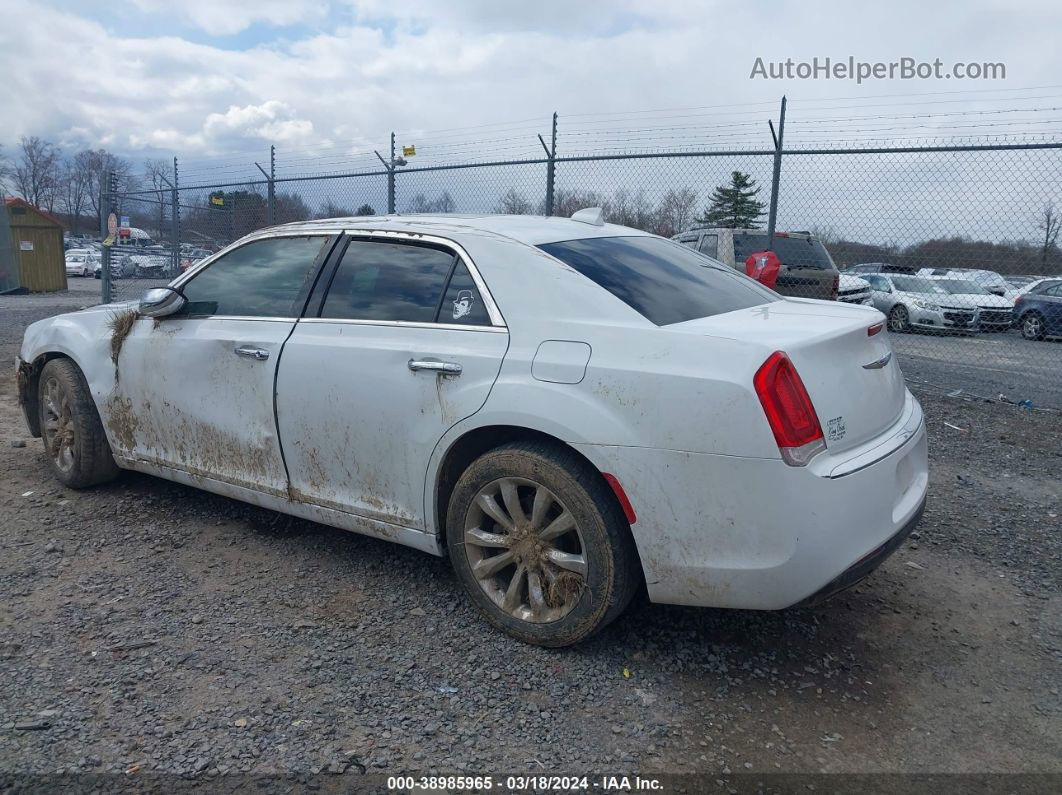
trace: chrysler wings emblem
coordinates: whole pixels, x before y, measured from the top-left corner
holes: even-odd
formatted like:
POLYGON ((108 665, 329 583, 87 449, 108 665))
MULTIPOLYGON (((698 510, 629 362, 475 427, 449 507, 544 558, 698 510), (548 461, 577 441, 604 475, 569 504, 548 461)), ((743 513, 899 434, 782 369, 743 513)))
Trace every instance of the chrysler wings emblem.
POLYGON ((863 365, 863 369, 871 370, 884 368, 888 364, 892 357, 892 353, 891 351, 879 359, 863 365))

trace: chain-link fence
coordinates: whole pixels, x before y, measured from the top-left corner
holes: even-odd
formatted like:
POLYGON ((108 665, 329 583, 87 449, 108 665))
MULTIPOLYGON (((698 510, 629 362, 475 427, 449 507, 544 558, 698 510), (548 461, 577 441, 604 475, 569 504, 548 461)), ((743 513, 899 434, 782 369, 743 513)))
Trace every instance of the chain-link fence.
POLYGON ((602 206, 607 220, 674 238, 769 284, 784 295, 871 305, 885 314, 896 351, 907 376, 944 390, 1062 408, 1062 287, 1062 262, 1054 200, 1062 195, 1062 141, 1037 137, 853 147, 771 139, 765 147, 710 149, 712 135, 698 133, 697 146, 653 148, 633 137, 621 153, 598 149, 577 124, 569 135, 554 115, 552 125, 515 159, 476 158, 458 163, 446 143, 418 163, 397 154, 392 134, 390 154, 352 160, 360 167, 341 173, 304 173, 333 163, 322 156, 304 158, 297 167, 285 168, 271 150, 268 169, 255 163, 262 178, 182 185, 176 159, 172 177, 159 189, 110 193, 103 203, 121 219, 117 240, 104 257, 103 300, 131 300, 256 228, 306 219, 396 213, 528 213, 567 216, 586 206, 602 206))

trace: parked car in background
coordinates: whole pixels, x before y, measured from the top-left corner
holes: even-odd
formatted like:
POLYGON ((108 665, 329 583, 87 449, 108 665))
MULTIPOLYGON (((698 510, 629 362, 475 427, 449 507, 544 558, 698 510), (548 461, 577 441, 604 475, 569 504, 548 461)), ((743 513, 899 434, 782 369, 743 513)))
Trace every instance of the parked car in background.
POLYGON ((922 516, 928 484, 926 428, 921 408, 904 383, 879 313, 867 307, 788 299, 670 240, 604 222, 595 208, 566 219, 507 215, 346 218, 290 224, 253 233, 136 304, 100 306, 39 321, 27 327, 18 362, 18 392, 32 435, 42 436, 50 470, 67 487, 82 488, 112 480, 122 468, 140 471, 450 558, 458 580, 489 623, 526 642, 558 647, 584 640, 616 618, 642 589, 655 602, 770 610, 817 602, 858 582, 901 545, 922 516))
POLYGON ((698 228, 675 235, 671 238, 744 273, 747 258, 754 253, 770 250, 776 254, 781 263, 774 289, 779 293, 787 296, 833 300, 837 298, 839 273, 829 253, 818 239, 806 232, 776 232, 772 245, 763 229, 698 228))
POLYGON ((837 300, 842 302, 856 304, 872 304, 871 290, 869 282, 862 278, 854 275, 849 275, 842 272, 839 278, 839 282, 837 300))
POLYGON ((914 266, 896 265, 888 263, 862 263, 845 266, 844 273, 859 275, 867 273, 888 273, 913 274, 918 270, 914 266))
POLYGON ((1032 283, 1041 279, 1043 277, 1030 275, 1011 275, 1009 274, 1004 277, 1006 282, 1015 290, 1020 291, 1025 287, 1032 283))
POLYGON ((1026 340, 1040 340, 1046 337, 1062 336, 1062 279, 1044 279, 1036 283, 1031 290, 1018 296, 1015 302, 1014 311, 1017 325, 1026 340))
POLYGON ((85 277, 93 274, 96 266, 96 258, 94 253, 88 249, 80 248, 67 250, 65 254, 65 268, 67 276, 74 275, 85 277))
POLYGON ((940 332, 957 332, 972 333, 978 329, 978 310, 975 303, 950 293, 943 280, 933 280, 910 275, 878 273, 861 275, 871 285, 873 305, 887 317, 890 332, 901 333, 917 329, 940 332))
POLYGON ((1012 327, 1014 319, 1012 298, 994 294, 975 281, 968 279, 948 277, 924 277, 941 286, 950 296, 949 300, 977 309, 978 315, 978 329, 986 331, 1006 331, 1012 327))
POLYGON ((968 268, 920 268, 916 275, 921 276, 955 278, 972 281, 992 294, 1013 299, 1016 294, 1015 290, 999 273, 988 270, 968 268))

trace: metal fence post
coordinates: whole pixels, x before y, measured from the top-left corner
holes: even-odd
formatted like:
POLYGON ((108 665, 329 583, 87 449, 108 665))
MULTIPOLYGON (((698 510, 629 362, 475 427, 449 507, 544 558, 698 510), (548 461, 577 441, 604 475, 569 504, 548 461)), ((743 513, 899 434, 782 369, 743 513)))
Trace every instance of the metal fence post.
POLYGON ((179 275, 180 269, 180 220, 179 197, 178 166, 177 157, 174 157, 173 164, 172 205, 171 224, 172 246, 172 260, 171 271, 173 276, 179 275))
POLYGON ((270 226, 275 223, 275 145, 271 145, 270 150, 270 166, 269 179, 267 189, 267 219, 270 226))
POLYGON ((773 248, 773 243, 776 225, 778 200, 780 184, 780 177, 785 117, 786 111, 786 98, 783 94, 781 101, 778 131, 775 137, 772 123, 771 128, 774 139, 775 148, 767 233, 768 246, 773 248))
POLYGON ((556 160, 558 113, 554 112, 552 118, 551 146, 547 153, 548 157, 546 181, 545 216, 552 216, 554 211, 554 199, 556 160))
POLYGON ((396 213, 395 197, 396 189, 395 180, 395 157, 396 153, 395 148, 395 133, 392 132, 390 138, 390 159, 388 165, 388 192, 387 197, 388 207, 387 211, 389 215, 396 213))
MULTIPOLYGON (((107 175, 106 189, 101 186, 100 217, 101 238, 106 239, 110 232, 108 222, 109 216, 116 211, 117 174, 112 170, 107 175)), ((101 293, 102 303, 107 304, 112 302, 112 284, 111 271, 112 249, 117 243, 117 233, 111 243, 102 247, 101 262, 101 293)))

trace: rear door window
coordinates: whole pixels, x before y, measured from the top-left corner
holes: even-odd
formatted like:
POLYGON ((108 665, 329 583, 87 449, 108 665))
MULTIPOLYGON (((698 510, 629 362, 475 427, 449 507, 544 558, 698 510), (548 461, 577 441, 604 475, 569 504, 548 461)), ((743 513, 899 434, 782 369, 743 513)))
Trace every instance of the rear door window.
POLYGON ((455 255, 447 250, 422 245, 364 240, 351 240, 334 275, 321 311, 321 318, 417 322, 434 322, 444 289, 455 261, 455 255))
POLYGON ((714 263, 679 243, 648 236, 590 238, 545 244, 538 247, 593 281, 658 326, 667 325, 779 301, 778 295, 752 280, 721 264, 714 263))
POLYGON ((697 249, 702 253, 713 258, 718 258, 718 234, 704 234, 697 249))

